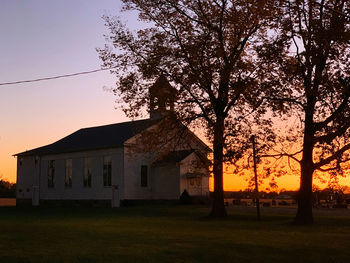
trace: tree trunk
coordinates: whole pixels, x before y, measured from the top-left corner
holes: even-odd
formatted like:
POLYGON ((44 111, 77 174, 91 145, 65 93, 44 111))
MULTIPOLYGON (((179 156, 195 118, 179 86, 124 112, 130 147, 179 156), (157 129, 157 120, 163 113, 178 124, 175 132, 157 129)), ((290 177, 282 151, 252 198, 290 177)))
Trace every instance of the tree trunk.
POLYGON ((298 196, 298 207, 297 214, 295 219, 295 223, 298 224, 313 224, 312 203, 312 190, 313 172, 314 172, 313 168, 309 165, 305 163, 303 164, 302 162, 301 173, 301 179, 300 188, 298 196))
POLYGON ((314 171, 313 154, 313 138, 314 134, 313 127, 313 114, 308 114, 307 112, 305 119, 305 126, 303 148, 303 156, 301 162, 301 172, 300 187, 298 195, 298 207, 297 214, 295 219, 295 223, 304 225, 309 224, 313 224, 312 203, 312 195, 313 175, 314 171))
POLYGON ((213 144, 214 152, 214 162, 213 166, 214 180, 214 187, 213 204, 211 212, 209 217, 226 217, 227 215, 226 209, 224 205, 223 177, 223 158, 224 138, 223 133, 224 135, 224 120, 218 120, 214 126, 214 146, 213 144))

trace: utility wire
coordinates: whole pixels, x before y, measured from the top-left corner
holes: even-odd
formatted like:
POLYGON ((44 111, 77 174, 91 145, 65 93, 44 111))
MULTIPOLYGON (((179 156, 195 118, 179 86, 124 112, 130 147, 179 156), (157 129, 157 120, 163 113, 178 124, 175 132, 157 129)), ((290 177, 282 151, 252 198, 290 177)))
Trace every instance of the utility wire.
POLYGON ((36 82, 50 80, 62 78, 73 77, 73 76, 84 75, 98 72, 113 69, 117 67, 108 67, 110 68, 105 68, 88 71, 81 72, 69 74, 55 76, 42 78, 35 79, 29 80, 23 80, 19 81, 9 82, 0 83, 0 86, 11 85, 19 84, 36 82))
MULTIPOLYGON (((0 83, 0 86, 10 85, 14 85, 19 84, 36 82, 50 80, 62 78, 73 77, 73 76, 84 75, 98 72, 113 69, 117 67, 110 67, 108 68, 98 69, 94 70, 81 72, 69 74, 61 75, 50 77, 41 78, 29 80, 16 81, 12 82, 8 82, 0 83)), ((346 14, 335 9, 325 5, 317 2, 318 1, 312 1, 316 4, 322 7, 330 10, 338 14, 342 15, 347 18, 350 19, 350 17, 346 14)))

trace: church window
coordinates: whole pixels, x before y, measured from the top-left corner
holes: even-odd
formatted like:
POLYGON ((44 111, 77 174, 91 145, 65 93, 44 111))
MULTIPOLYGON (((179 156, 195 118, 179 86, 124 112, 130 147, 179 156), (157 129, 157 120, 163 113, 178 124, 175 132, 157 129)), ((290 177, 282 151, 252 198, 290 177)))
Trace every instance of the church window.
POLYGON ((85 158, 84 163, 84 172, 83 183, 84 187, 88 188, 91 187, 92 174, 91 159, 89 158, 85 158))
POLYGON ((48 188, 54 188, 54 184, 55 170, 55 164, 54 160, 50 160, 48 163, 48 188))
POLYGON ((103 182, 105 187, 110 187, 112 184, 112 162, 111 157, 104 157, 103 166, 103 182))
POLYGON ((72 159, 68 159, 66 160, 65 173, 65 187, 67 188, 71 188, 72 186, 72 159))
POLYGON ((147 165, 142 165, 141 168, 141 187, 147 187, 148 185, 148 169, 147 165))

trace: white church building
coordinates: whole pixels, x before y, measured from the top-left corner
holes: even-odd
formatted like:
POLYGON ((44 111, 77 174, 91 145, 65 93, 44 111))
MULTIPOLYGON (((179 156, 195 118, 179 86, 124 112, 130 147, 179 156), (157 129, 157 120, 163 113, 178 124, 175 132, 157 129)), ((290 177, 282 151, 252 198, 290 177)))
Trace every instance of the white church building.
POLYGON ((17 160, 17 205, 30 204, 36 206, 44 204, 84 203, 94 205, 106 204, 115 207, 130 201, 178 200, 181 194, 186 190, 190 196, 209 196, 209 163, 207 156, 212 150, 186 127, 173 118, 174 99, 176 98, 176 90, 172 88, 164 77, 160 77, 150 89, 150 119, 139 120, 108 125, 81 129, 49 145, 16 154, 17 160))

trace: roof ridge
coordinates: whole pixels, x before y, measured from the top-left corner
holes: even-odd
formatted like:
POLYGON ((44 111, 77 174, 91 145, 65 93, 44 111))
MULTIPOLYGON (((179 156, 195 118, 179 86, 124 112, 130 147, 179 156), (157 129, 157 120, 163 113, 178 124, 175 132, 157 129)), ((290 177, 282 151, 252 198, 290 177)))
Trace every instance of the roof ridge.
POLYGON ((75 132, 79 131, 89 129, 105 127, 117 125, 133 123, 143 121, 150 121, 151 119, 149 118, 147 119, 133 120, 122 122, 116 123, 112 123, 103 125, 87 127, 83 128, 81 128, 75 132))

